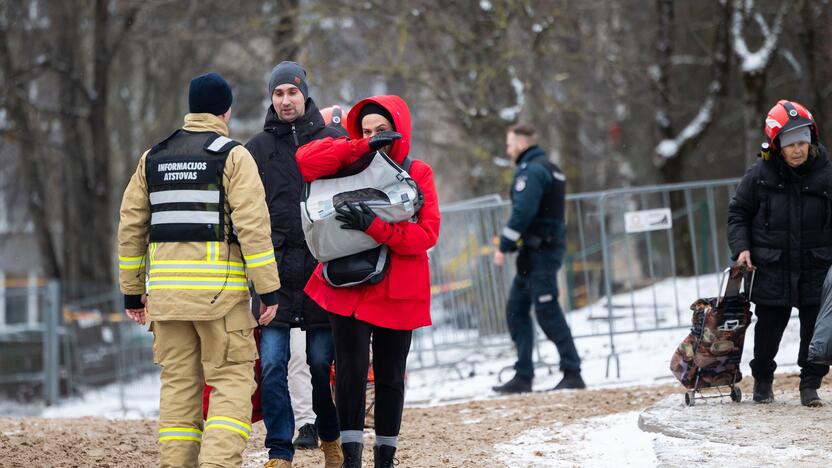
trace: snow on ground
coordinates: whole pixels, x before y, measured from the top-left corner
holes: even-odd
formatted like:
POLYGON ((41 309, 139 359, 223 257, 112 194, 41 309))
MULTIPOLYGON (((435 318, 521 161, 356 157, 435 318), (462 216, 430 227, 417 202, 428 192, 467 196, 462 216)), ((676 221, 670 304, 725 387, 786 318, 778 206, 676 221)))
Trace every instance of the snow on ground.
MULTIPOLYGON (((504 336, 490 341, 484 340, 480 348, 442 351, 441 362, 457 362, 456 367, 443 367, 408 372, 406 402, 410 405, 427 405, 495 397, 490 387, 513 376, 512 366, 516 357, 513 347, 504 336)), ((681 328, 661 331, 627 333, 615 336, 615 348, 619 356, 620 378, 616 376, 615 360, 609 361, 609 377, 607 371, 610 344, 608 335, 579 338, 575 343, 582 358, 583 377, 590 387, 614 387, 674 382, 669 370, 670 359, 676 347, 688 331, 681 328)), ((616 307, 615 329, 623 331, 639 327, 687 324, 690 317, 688 307, 699 296, 716 295, 718 278, 713 274, 697 278, 679 278, 666 280, 652 287, 614 296, 613 303, 616 307), (673 304, 678 299, 678 310, 673 304)), ((36 414, 41 411, 43 417, 78 417, 92 415, 102 415, 113 418, 134 418, 153 417, 158 414, 159 390, 159 374, 153 374, 122 386, 114 384, 62 402, 59 406, 46 408, 17 406, 7 411, 0 404, 0 413, 11 415, 36 414)), ((545 390, 553 387, 562 378, 557 366, 558 356, 555 346, 542 337, 535 358, 537 365, 534 390, 545 390)), ((574 335, 579 336, 602 332, 606 329, 606 321, 600 326, 598 317, 606 317, 606 310, 602 301, 569 313, 567 317, 574 335)), ((795 318, 790 323, 784 335, 778 358, 779 371, 795 371, 799 336, 799 321, 795 318)), ((747 335, 742 367, 744 375, 751 375, 747 364, 751 360, 753 345, 753 326, 747 335)))
MULTIPOLYGON (((675 381, 669 370, 670 359, 676 348, 688 332, 691 314, 689 307, 697 298, 718 295, 718 275, 707 275, 696 278, 667 279, 653 286, 614 296, 613 303, 615 312, 614 329, 623 332, 638 329, 681 326, 675 329, 656 331, 633 332, 615 335, 614 342, 620 368, 620 379, 616 374, 615 358, 609 361, 609 376, 606 370, 611 349, 609 335, 585 337, 594 334, 600 334, 607 330, 607 313, 604 301, 570 312, 567 316, 573 335, 578 336, 576 346, 582 359, 582 375, 587 384, 593 388, 630 385, 648 385, 675 381)), ((516 355, 509 341, 504 339, 481 340, 480 347, 464 350, 442 351, 441 358, 443 363, 456 363, 456 365, 412 372, 408 376, 407 401, 411 404, 436 404, 446 401, 472 400, 494 396, 491 387, 512 377, 516 355)), ((534 390, 543 390, 553 388, 561 377, 558 367, 558 354, 554 344, 548 341, 538 330, 540 340, 535 357, 537 365, 534 390)), ((794 316, 785 331, 777 358, 779 372, 792 372, 798 369, 796 365, 799 341, 799 321, 794 316)), ((743 375, 750 375, 748 364, 753 357, 754 326, 747 332, 742 364, 743 375)))
MULTIPOLYGON (((680 396, 671 396, 642 412, 627 412, 581 420, 573 424, 529 429, 508 442, 496 445, 497 458, 508 467, 566 467, 581 466, 604 467, 689 466, 696 465, 746 467, 773 466, 805 467, 828 466, 832 463, 832 445, 824 428, 832 424, 832 415, 827 411, 805 408, 799 405, 799 395, 793 390, 777 394, 778 402, 771 405, 757 405, 747 400, 739 404, 711 401, 692 407, 685 407, 680 396)), ((821 391, 821 396, 829 400, 832 392, 821 391)))
MULTIPOLYGON (((688 408, 683 405, 682 387, 677 394, 642 412, 620 413, 580 420, 571 424, 534 427, 494 446, 498 459, 510 467, 607 466, 673 466, 693 464, 711 465, 729 459, 733 466, 787 465, 806 466, 832 463, 832 449, 821 431, 804 431, 806 427, 821 428, 832 424, 830 416, 800 407, 797 394, 778 394, 778 405, 753 405, 746 394, 743 404, 723 404, 711 401, 688 408)), ((569 313, 568 320, 577 340, 576 344, 583 360, 583 376, 590 388, 674 383, 668 368, 672 353, 688 331, 683 328, 649 332, 635 332, 616 335, 614 342, 620 365, 620 379, 616 374, 615 360, 609 362, 610 346, 609 336, 585 337, 604 330, 606 311, 603 302, 569 313)), ((434 405, 448 402, 496 398, 490 387, 513 376, 514 350, 504 336, 480 341, 480 348, 441 351, 440 358, 458 365, 409 372, 406 401, 411 406, 434 405)), ((689 319, 688 305, 697 297, 716 294, 715 276, 695 278, 668 280, 649 288, 614 296, 616 331, 655 325, 667 327, 685 324, 689 319)), ((45 408, 0 406, 0 413, 15 415, 38 415, 48 418, 77 417, 95 415, 114 419, 158 417, 159 381, 157 373, 123 386, 113 385, 62 402, 60 406, 45 408)), ((539 365, 534 390, 550 389, 562 377, 557 369, 558 354, 553 344, 542 339, 535 358, 539 365)), ((799 338, 797 319, 793 319, 786 330, 778 356, 779 372, 794 372, 799 338)), ((748 364, 752 355, 754 334, 752 326, 747 335, 742 368, 744 375, 750 375, 748 364)), ((266 452, 255 452, 253 464, 263 461, 266 452)), ((476 426, 481 422, 475 418, 461 423, 476 426)), ((832 391, 820 395, 832 402, 832 391)))
POLYGON ((658 462, 653 449, 654 435, 638 430, 638 412, 628 412, 587 419, 575 424, 545 428, 536 428, 526 431, 508 443, 496 445, 497 458, 509 467, 570 467, 574 466, 613 467, 656 466, 658 462))
POLYGON ((158 374, 149 374, 137 380, 130 382, 125 385, 113 384, 97 390, 91 390, 80 397, 76 397, 65 400, 59 405, 45 408, 40 416, 46 418, 72 418, 86 416, 100 416, 112 419, 141 419, 158 417, 159 411, 160 380, 158 374))

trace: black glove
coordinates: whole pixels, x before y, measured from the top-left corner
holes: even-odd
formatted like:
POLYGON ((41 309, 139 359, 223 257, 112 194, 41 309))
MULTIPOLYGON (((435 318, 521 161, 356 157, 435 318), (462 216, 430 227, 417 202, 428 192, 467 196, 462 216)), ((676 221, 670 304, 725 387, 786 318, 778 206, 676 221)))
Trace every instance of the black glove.
POLYGON ((335 219, 342 222, 341 228, 344 229, 358 230, 363 232, 367 230, 377 216, 364 202, 360 202, 357 207, 353 204, 344 202, 334 209, 340 215, 336 215, 335 219))
POLYGON ((396 140, 401 138, 402 136, 400 133, 392 131, 383 131, 372 136, 369 140, 369 145, 372 150, 376 151, 385 146, 390 145, 396 140))

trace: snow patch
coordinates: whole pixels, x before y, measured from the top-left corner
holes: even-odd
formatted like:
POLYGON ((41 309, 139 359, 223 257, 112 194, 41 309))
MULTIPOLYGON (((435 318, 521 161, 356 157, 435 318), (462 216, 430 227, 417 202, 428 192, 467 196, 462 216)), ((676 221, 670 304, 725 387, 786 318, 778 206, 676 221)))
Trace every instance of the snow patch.
MULTIPOLYGON (((715 102, 714 96, 709 96, 703 104, 698 113, 694 118, 674 139, 664 139, 656 147, 656 154, 664 158, 673 158, 678 154, 679 150, 687 141, 700 135, 705 129, 712 119, 712 113, 715 102)), ((716 86, 718 90, 718 83, 712 83, 710 87, 716 86)))
POLYGON ((658 462, 653 451, 653 441, 657 436, 640 431, 637 426, 638 412, 629 412, 588 419, 578 423, 560 427, 535 428, 524 432, 510 442, 496 446, 497 458, 502 461, 509 467, 560 467, 585 466, 602 467, 641 466, 656 466, 658 462))
POLYGON ((770 28, 760 13, 755 13, 754 18, 765 38, 760 48, 755 52, 750 51, 743 34, 744 22, 747 16, 754 7, 753 1, 747 0, 743 8, 740 0, 735 0, 731 31, 733 38, 733 50, 739 59, 743 73, 755 74, 760 73, 768 66, 773 52, 777 47, 782 30, 785 7, 790 2, 784 2, 775 19, 773 28, 770 28))
POLYGON ((525 97, 524 94, 524 83, 517 77, 516 70, 512 67, 508 67, 508 72, 511 78, 511 84, 514 90, 516 98, 515 105, 500 110, 499 114, 501 118, 506 121, 515 121, 522 110, 524 106, 525 97))

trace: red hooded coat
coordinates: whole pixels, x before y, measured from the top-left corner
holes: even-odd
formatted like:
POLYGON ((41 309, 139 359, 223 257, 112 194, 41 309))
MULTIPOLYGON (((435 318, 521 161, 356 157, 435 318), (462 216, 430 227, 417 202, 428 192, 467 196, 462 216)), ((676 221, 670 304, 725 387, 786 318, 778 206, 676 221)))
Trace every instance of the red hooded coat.
MULTIPOLYGON (((365 233, 379 242, 388 246, 392 255, 388 269, 381 283, 343 288, 332 288, 323 278, 320 263, 305 287, 306 293, 324 309, 338 315, 351 316, 374 325, 390 329, 409 330, 430 325, 430 276, 427 250, 434 246, 439 235, 440 219, 438 200, 431 167, 422 161, 413 160, 409 173, 424 195, 424 204, 418 214, 418 221, 414 223, 408 221, 390 224, 377 217, 365 233)), ((385 108, 393 118, 396 131, 403 137, 393 143, 389 156, 400 165, 409 153, 411 137, 411 119, 407 104, 399 96, 375 96, 361 101, 350 109, 347 120, 347 129, 351 139, 344 138, 315 140, 301 147, 296 154, 298 164, 305 181, 309 182, 318 178, 331 175, 370 152, 368 139, 363 137, 359 116, 362 108, 369 103, 375 103, 385 108)))

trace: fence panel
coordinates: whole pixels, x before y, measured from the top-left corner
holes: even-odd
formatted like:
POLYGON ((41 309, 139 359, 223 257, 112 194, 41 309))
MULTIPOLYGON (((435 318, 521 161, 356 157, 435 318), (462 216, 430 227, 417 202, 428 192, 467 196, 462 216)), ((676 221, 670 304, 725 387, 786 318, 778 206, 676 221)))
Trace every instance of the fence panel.
MULTIPOLYGON (((607 373, 614 362, 618 373, 618 356, 615 346, 615 335, 689 327, 686 301, 718 291, 718 274, 729 262, 725 228, 727 206, 739 179, 712 181, 633 188, 567 195, 567 247, 559 279, 562 306, 576 339, 607 336, 610 344, 607 373), (624 214, 654 209, 669 209, 672 226, 668 229, 627 232, 624 214)), ((491 260, 499 234, 510 213, 510 202, 484 197, 473 203, 460 203, 442 210, 442 227, 440 239, 430 254, 432 278, 432 313, 434 325, 415 333, 411 362, 412 370, 446 366, 456 368, 461 377, 473 365, 471 357, 485 347, 511 347, 504 312, 507 292, 515 271, 513 263, 498 269, 491 260)))

